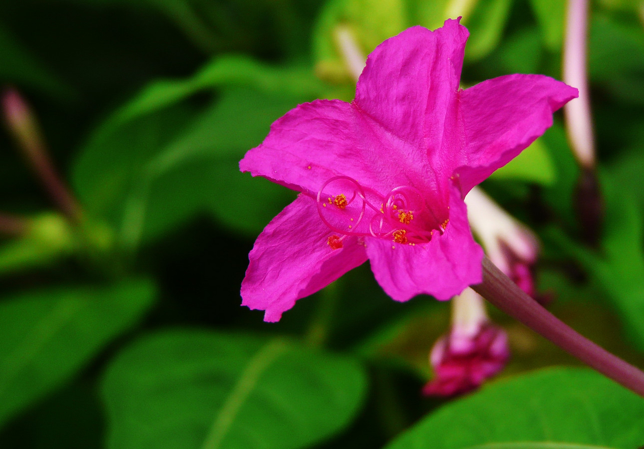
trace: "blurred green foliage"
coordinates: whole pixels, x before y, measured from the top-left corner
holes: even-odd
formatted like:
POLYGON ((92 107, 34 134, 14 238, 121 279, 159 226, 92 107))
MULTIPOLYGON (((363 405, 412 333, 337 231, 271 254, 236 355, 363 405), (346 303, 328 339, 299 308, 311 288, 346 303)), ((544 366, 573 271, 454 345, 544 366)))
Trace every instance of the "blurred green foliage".
POLYGON ((485 447, 523 449, 544 447, 561 448, 631 448, 639 445, 644 437, 641 419, 644 413, 644 402, 640 397, 590 370, 568 369, 559 368, 547 370, 513 379, 495 383, 478 395, 455 402, 426 418, 387 447, 388 449, 419 448, 451 449, 485 447), (521 403, 520 407, 506 401, 507 396, 521 403))
MULTIPOLYGON (((418 392, 430 374, 427 355, 433 341, 449 327, 449 305, 422 297, 401 305, 387 298, 364 265, 320 293, 303 300, 277 324, 263 324, 260 314, 240 307, 239 289, 254 237, 296 195, 293 191, 238 172, 238 161, 267 135, 272 122, 298 104, 320 98, 352 99, 354 83, 339 46, 337 30, 347 30, 365 56, 383 40, 413 25, 438 28, 448 16, 460 16, 470 32, 462 81, 464 86, 507 73, 541 73, 560 79, 565 2, 557 0, 10 0, 0 5, 0 88, 16 88, 33 108, 59 172, 81 204, 84 218, 78 223, 58 212, 4 128, 0 136, 0 216, 20 215, 26 224, 22 233, 0 234, 0 448, 224 448, 305 448, 406 447, 534 447, 547 440, 550 447, 591 446, 633 448, 643 443, 644 402, 591 372, 575 369, 532 370, 557 364, 575 363, 553 346, 494 311, 493 318, 507 328, 515 356, 503 379, 454 403, 422 398, 418 392)), ((493 197, 538 234, 543 247, 536 273, 541 291, 553 289, 555 312, 611 350, 640 364, 644 361, 644 257, 642 220, 644 216, 644 4, 639 0, 601 0, 593 3, 589 35, 589 73, 601 183, 606 212, 601 241, 594 247, 584 244, 573 205, 579 170, 569 147, 560 115, 545 135, 483 185, 493 197)))

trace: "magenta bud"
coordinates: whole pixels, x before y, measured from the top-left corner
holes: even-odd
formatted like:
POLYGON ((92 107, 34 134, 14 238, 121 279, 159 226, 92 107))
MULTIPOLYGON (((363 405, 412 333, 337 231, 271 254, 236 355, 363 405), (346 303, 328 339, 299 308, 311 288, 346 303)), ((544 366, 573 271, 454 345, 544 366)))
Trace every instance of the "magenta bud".
POLYGON ((507 335, 503 329, 490 323, 485 310, 485 304, 483 298, 471 289, 467 288, 463 293, 452 300, 453 308, 453 323, 450 331, 437 341, 430 352, 430 363, 436 376, 422 389, 425 395, 446 397, 458 395, 477 389, 485 380, 493 376, 503 369, 509 357, 510 353, 507 335))
POLYGON ((2 100, 2 104, 4 119, 9 130, 20 147, 26 151, 31 157, 43 157, 38 153, 42 152, 42 146, 39 129, 35 118, 28 105, 16 89, 10 88, 5 91, 2 100))
POLYGON ((476 389, 486 380, 495 375, 505 366, 510 354, 507 335, 503 329, 494 325, 487 323, 482 325, 477 333, 468 339, 457 338, 453 331, 440 338, 431 351, 430 359, 435 372, 435 378, 428 382, 423 389, 423 395, 448 397, 463 394, 476 389))

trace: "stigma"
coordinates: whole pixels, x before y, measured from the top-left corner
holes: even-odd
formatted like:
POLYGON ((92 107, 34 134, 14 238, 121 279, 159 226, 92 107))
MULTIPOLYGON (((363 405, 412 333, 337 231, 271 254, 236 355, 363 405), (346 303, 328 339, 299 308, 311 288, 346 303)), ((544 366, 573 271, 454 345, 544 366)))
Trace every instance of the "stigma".
POLYGON ((337 235, 332 235, 327 239, 327 243, 332 250, 336 250, 339 249, 343 247, 343 243, 342 242, 343 238, 337 235))

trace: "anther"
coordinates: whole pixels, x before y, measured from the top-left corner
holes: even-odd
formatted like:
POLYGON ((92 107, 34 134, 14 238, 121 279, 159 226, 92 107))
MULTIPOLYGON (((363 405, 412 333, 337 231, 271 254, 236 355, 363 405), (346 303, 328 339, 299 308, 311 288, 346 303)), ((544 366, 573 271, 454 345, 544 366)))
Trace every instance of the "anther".
POLYGON ((348 203, 345 195, 344 194, 340 194, 340 195, 334 197, 333 202, 337 207, 341 209, 345 209, 347 207, 348 203))
POLYGON ((399 221, 404 224, 408 224, 414 219, 413 214, 411 211, 407 212, 401 210, 398 214, 399 221))
POLYGON ((393 232, 393 240, 395 243, 406 244, 408 241, 406 234, 407 230, 397 230, 393 232))

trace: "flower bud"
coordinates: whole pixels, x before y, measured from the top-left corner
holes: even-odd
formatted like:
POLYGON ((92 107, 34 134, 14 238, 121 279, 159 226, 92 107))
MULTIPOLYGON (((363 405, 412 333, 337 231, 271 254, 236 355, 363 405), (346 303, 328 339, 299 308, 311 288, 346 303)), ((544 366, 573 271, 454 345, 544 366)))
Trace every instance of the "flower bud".
POLYGON ((475 187, 470 191, 465 200, 468 207, 468 219, 472 229, 479 238, 486 253, 492 262, 505 274, 509 277, 523 290, 533 298, 536 294, 533 277, 532 268, 537 258, 539 246, 536 236, 526 227, 512 217, 479 188, 475 187))
POLYGON ((21 148, 31 157, 39 157, 43 145, 39 128, 36 118, 25 101, 15 89, 8 89, 4 94, 2 100, 3 111, 6 124, 13 137, 21 148))
POLYGON ((425 385, 422 393, 429 396, 441 396, 446 397, 462 394, 476 389, 487 379, 495 375, 505 366, 510 354, 507 336, 504 330, 490 323, 486 313, 483 298, 468 287, 463 293, 452 300, 453 308, 453 323, 450 331, 436 342, 430 353, 430 363, 435 373, 435 378, 425 385))

